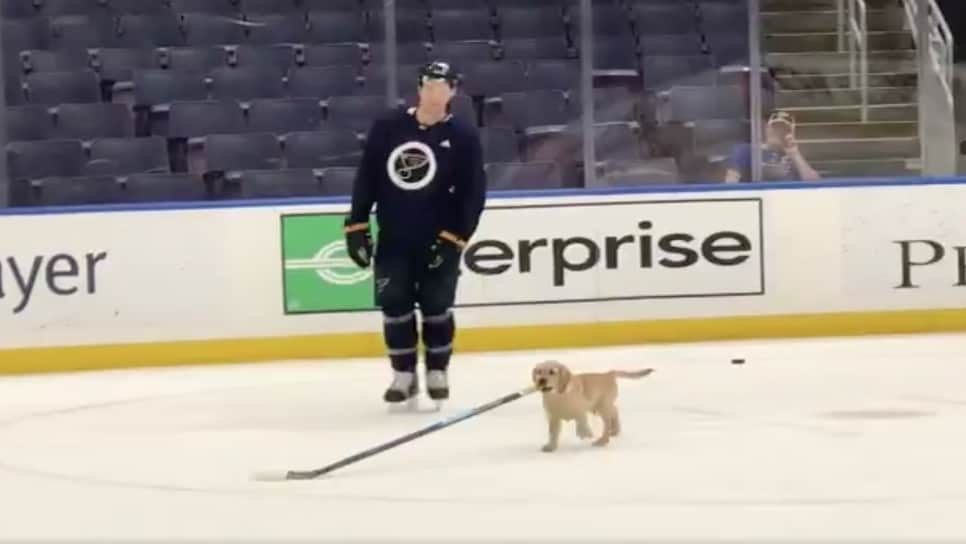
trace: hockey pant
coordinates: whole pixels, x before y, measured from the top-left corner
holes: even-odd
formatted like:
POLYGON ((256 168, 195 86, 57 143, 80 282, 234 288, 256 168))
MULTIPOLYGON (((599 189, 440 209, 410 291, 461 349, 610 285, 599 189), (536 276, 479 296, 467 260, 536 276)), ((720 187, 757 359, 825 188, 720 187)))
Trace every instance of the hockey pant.
POLYGON ((383 333, 393 370, 414 372, 417 368, 419 339, 416 306, 418 305, 422 329, 422 343, 426 353, 425 365, 427 370, 446 370, 449 364, 455 332, 455 323, 452 310, 455 298, 460 271, 458 266, 433 270, 426 269, 425 260, 404 256, 385 256, 381 258, 377 252, 375 264, 375 299, 383 314, 383 333))

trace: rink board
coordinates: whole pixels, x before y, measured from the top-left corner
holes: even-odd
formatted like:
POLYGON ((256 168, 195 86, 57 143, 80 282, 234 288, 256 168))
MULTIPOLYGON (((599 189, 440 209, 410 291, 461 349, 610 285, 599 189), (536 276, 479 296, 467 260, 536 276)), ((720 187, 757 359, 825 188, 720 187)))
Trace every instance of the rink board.
MULTIPOLYGON (((457 299, 458 351, 482 351, 705 340, 966 330, 966 222, 959 208, 966 197, 965 179, 934 179, 917 181, 698 187, 671 192, 640 190, 491 196, 478 232, 464 256, 461 284, 457 299)), ((339 227, 348 205, 344 199, 202 204, 190 207, 131 207, 19 210, 0 215, 4 243, 0 255, 0 373, 10 373, 303 358, 377 357, 383 353, 380 313, 373 307, 373 273, 353 267, 346 257, 339 227)))

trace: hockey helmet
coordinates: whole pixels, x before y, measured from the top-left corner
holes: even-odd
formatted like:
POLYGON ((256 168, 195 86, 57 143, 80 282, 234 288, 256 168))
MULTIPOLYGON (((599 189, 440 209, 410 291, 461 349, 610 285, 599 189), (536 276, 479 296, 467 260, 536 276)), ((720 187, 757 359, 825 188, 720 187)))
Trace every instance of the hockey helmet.
POLYGON ((460 82, 461 77, 451 64, 446 62, 436 60, 425 65, 419 70, 418 86, 421 87, 425 80, 441 79, 446 81, 451 87, 455 87, 460 82))

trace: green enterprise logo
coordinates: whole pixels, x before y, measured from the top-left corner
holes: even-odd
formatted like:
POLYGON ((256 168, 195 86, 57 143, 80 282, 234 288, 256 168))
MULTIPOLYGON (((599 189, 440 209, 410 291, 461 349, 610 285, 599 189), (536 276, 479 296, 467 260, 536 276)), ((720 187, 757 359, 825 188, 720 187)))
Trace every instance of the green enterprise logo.
MULTIPOLYGON (((343 214, 294 214, 281 216, 284 305, 286 314, 362 310, 374 308, 373 279, 372 268, 359 269, 348 256, 343 235, 343 214)), ((373 227, 374 240, 376 234, 373 227)))

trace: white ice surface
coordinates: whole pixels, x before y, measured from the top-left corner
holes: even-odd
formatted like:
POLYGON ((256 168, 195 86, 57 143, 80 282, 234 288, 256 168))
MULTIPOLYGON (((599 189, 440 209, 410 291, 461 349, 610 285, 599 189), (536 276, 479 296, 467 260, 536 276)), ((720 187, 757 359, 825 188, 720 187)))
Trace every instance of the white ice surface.
POLYGON ((734 343, 459 356, 451 375, 454 398, 442 413, 389 414, 379 398, 389 379, 384 361, 322 362, 127 371, 0 379, 0 540, 16 538, 422 539, 447 540, 506 538, 544 540, 642 538, 966 538, 966 335, 883 338, 734 343), (621 382, 622 435, 603 450, 579 441, 568 424, 560 451, 549 455, 538 450, 547 436, 538 396, 530 396, 310 482, 260 483, 247 479, 257 469, 313 469, 527 385, 531 364, 555 356, 576 370, 653 367, 659 371, 644 380, 621 382), (745 366, 729 365, 731 357, 746 357, 745 366))

